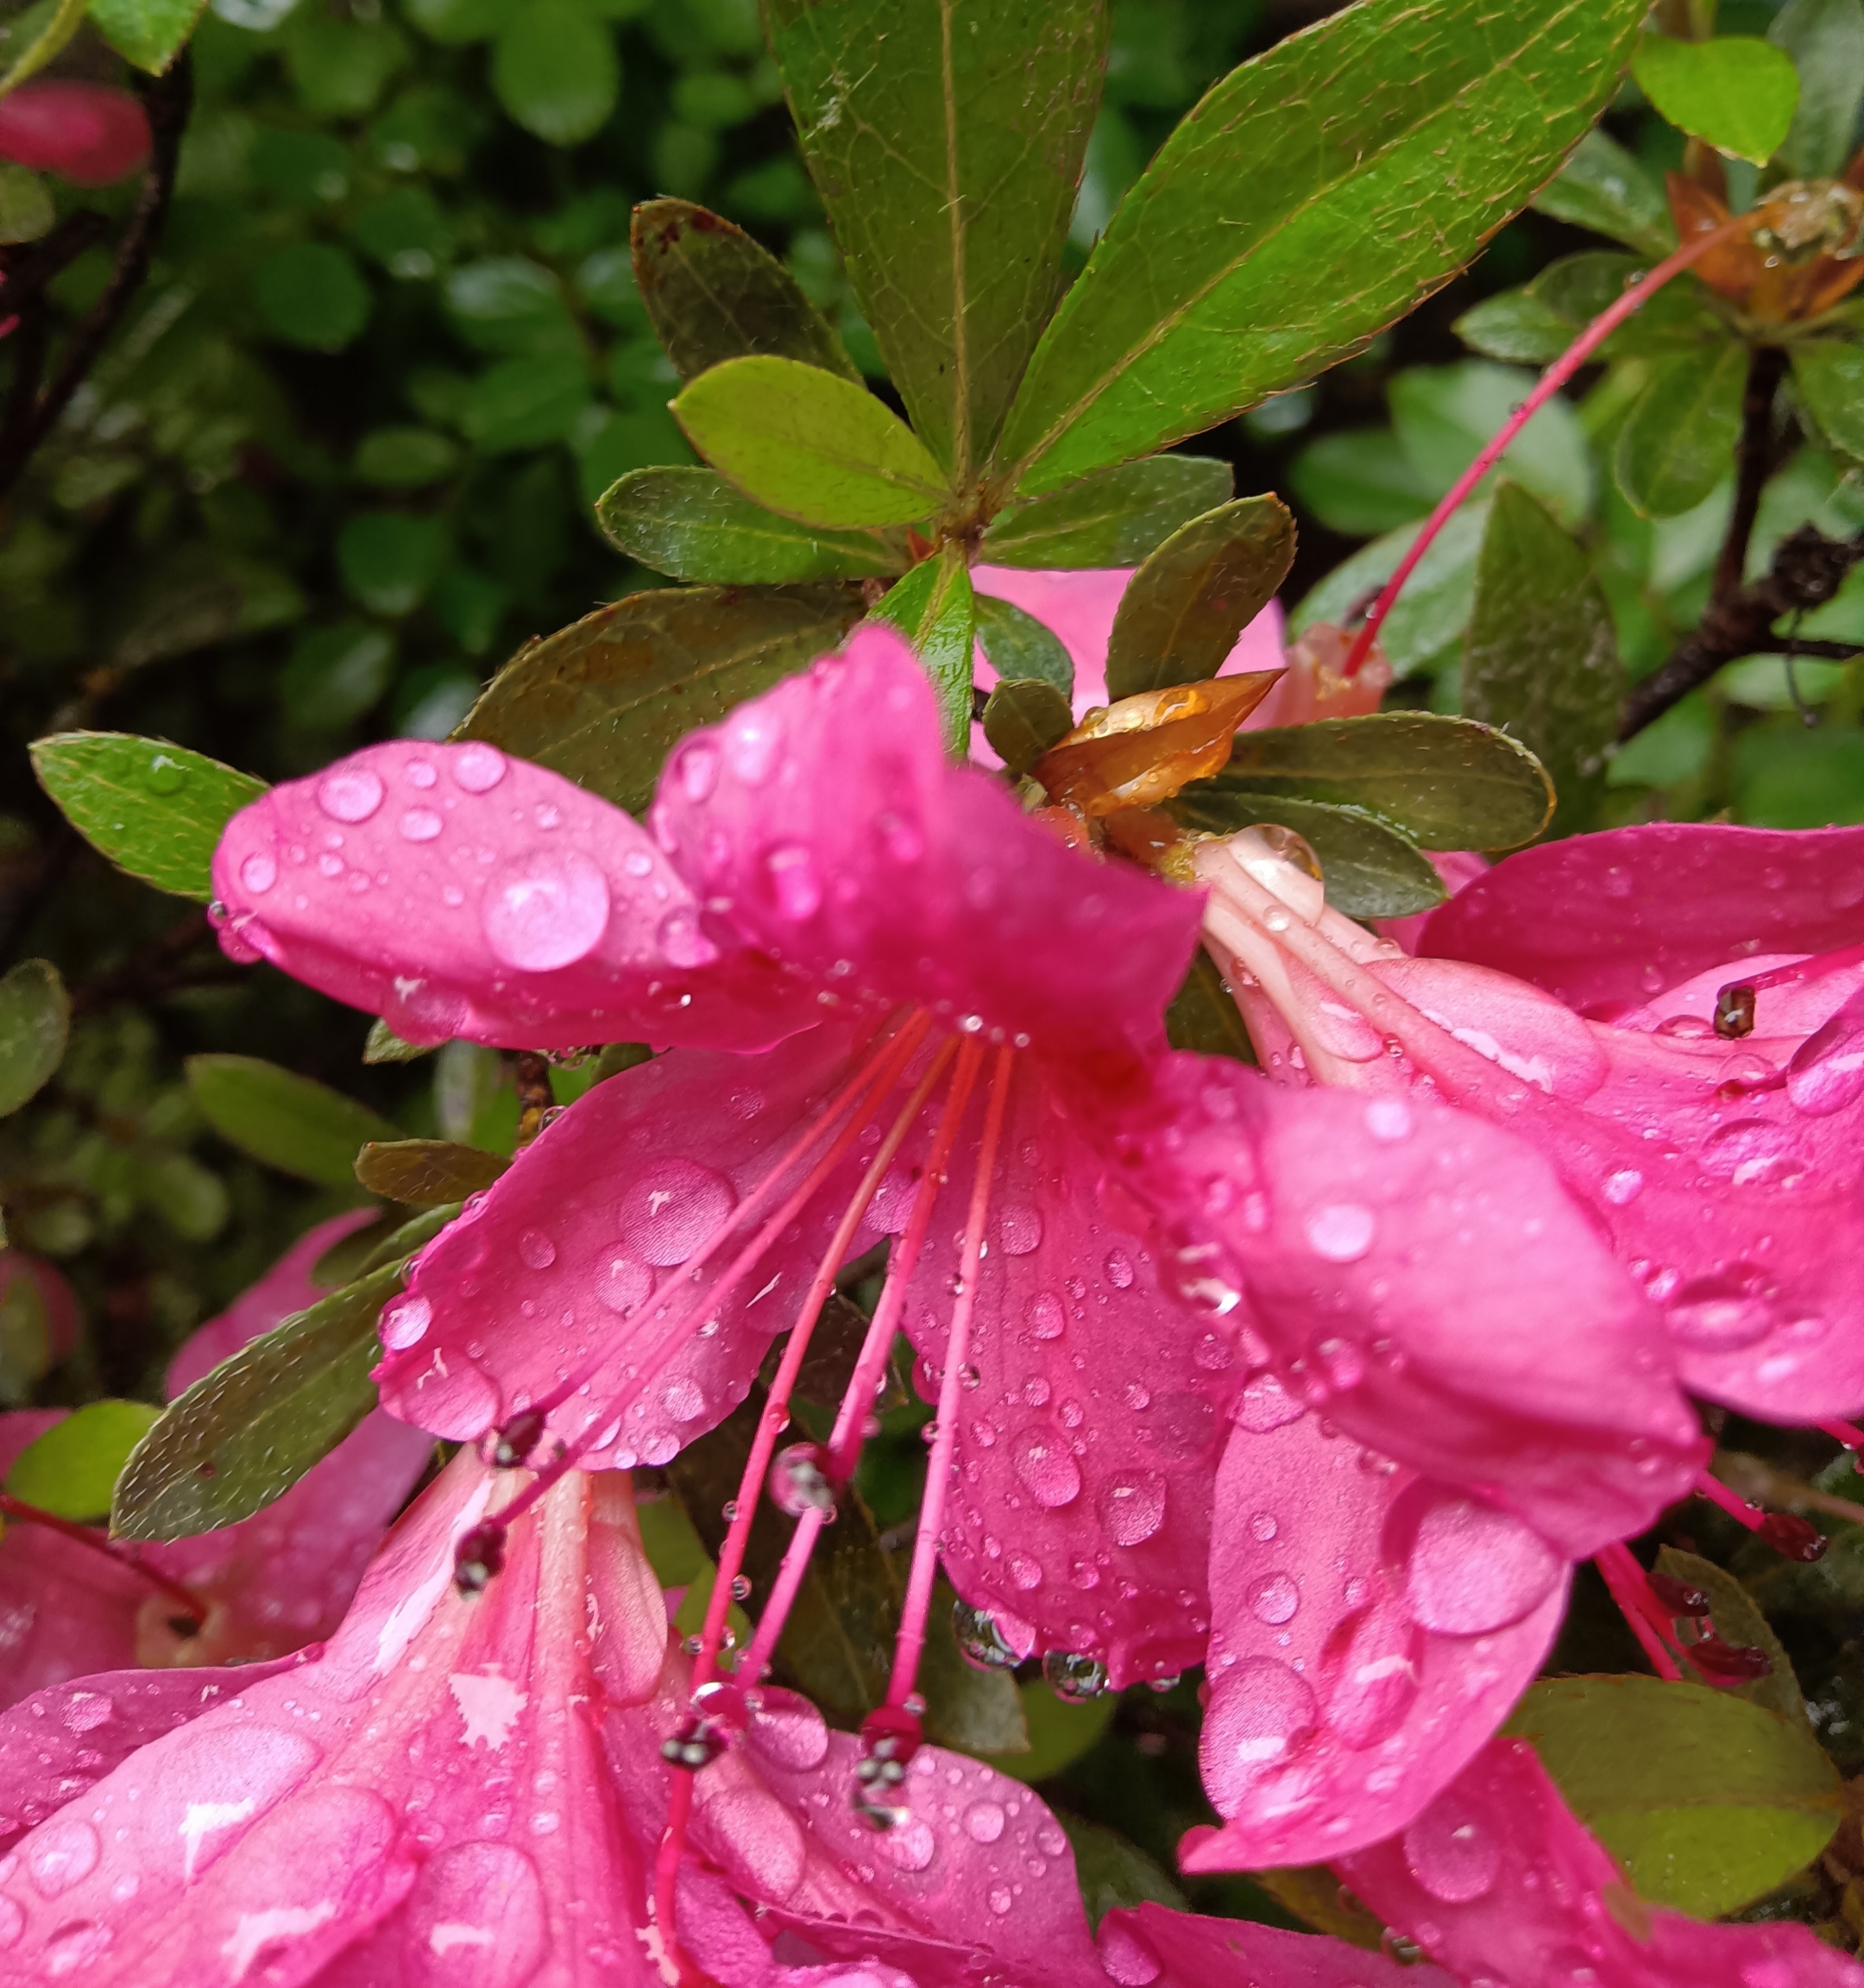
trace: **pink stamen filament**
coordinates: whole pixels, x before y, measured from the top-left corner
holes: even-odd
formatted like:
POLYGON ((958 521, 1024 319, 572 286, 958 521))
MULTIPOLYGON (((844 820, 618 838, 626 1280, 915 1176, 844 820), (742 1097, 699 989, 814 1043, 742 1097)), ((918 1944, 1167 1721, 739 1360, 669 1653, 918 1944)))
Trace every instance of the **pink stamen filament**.
POLYGON ((1761 210, 1735 217, 1681 247, 1643 276, 1596 318, 1565 352, 1546 370, 1527 398, 1431 513, 1396 569, 1373 605, 1354 641, 1341 672, 1345 680, 1353 679, 1407 581, 1445 524, 1542 406, 1575 374, 1613 330, 1632 316, 1651 295, 1718 244, 1750 231, 1761 217, 1761 210))
POLYGON ((1772 969, 1764 973, 1747 978, 1735 977, 1729 985, 1751 987, 1756 993, 1775 988, 1817 980, 1864 961, 1864 945, 1855 945, 1772 969))
POLYGON ((0 1491, 0 1515, 45 1528, 135 1574, 172 1599, 193 1620, 196 1631, 205 1623, 210 1611, 208 1603, 182 1583, 146 1562, 134 1548, 115 1544, 95 1529, 52 1513, 0 1491))
POLYGON ((1864 1429, 1853 1423, 1831 1419, 1816 1424, 1816 1427, 1841 1444, 1845 1448, 1855 1452, 1864 1450, 1864 1429))
POLYGON ((1704 1469, 1697 1475, 1693 1488, 1698 1494, 1704 1496, 1749 1531, 1758 1532, 1765 1523, 1766 1514, 1740 1497, 1704 1469))
POLYGON ((1661 1605, 1650 1589, 1643 1570, 1626 1547, 1620 1542, 1600 1551, 1594 1562, 1619 1609, 1659 1676, 1668 1681, 1680 1681, 1683 1674, 1664 1639, 1673 1634, 1673 1626, 1661 1615, 1661 1605))
POLYGON ((937 1410, 937 1433, 932 1447, 886 1705, 896 1711, 905 1708, 914 1692, 917 1668, 923 1651, 955 1448, 960 1392, 967 1358, 992 1178, 1006 1110, 1015 1051, 1005 1046, 996 1052, 962 1249, 960 1289, 949 1327, 937 1410))

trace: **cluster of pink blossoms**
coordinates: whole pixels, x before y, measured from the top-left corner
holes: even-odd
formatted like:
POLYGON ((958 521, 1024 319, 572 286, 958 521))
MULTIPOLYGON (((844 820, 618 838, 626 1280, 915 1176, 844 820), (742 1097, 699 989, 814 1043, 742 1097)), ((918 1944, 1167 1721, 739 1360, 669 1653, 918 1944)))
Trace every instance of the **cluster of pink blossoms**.
MULTIPOLYGON (((1641 1904, 1502 1721, 1548 1655, 1575 1562, 1596 1556, 1672 1676, 1674 1632, 1624 1544, 1704 1479, 1696 1396, 1778 1421, 1836 1422, 1864 1403, 1854 1214, 1864 1071, 1864 834, 1663 827, 1577 839, 1504 861, 1397 941, 1344 920, 1281 846, 1252 832, 1197 847, 1198 890, 1065 845, 994 777, 945 758, 929 686, 893 637, 872 630, 676 748, 645 822, 487 745, 382 744, 261 798, 229 825, 214 868, 224 944, 385 1019, 403 1037, 551 1050, 640 1038, 663 1052, 571 1105, 425 1250, 381 1323, 383 1414, 254 1526, 318 1536, 287 1589, 335 1594, 419 1464, 394 1422, 468 1445, 388 1534, 340 1626, 293 1616, 295 1658, 262 1642, 270 1565, 250 1561, 179 1659, 266 1658, 242 1669, 127 1670, 145 1585, 60 1682, 23 1659, 0 1743, 0 1984, 697 1984, 742 1988, 1392 1986, 1860 1988, 1864 1972, 1798 1927, 1708 1925, 1641 1904), (917 1673, 936 1570, 958 1591, 979 1653, 1118 1686, 1206 1667, 1203 1777, 1220 1822, 1182 1846, 1195 1872, 1329 1861, 1369 1909, 1433 1963, 1414 1970, 1322 1938, 1142 1907, 1087 1926, 1065 1835, 1030 1790, 920 1739, 917 1673), (813 1545, 856 1466, 890 1348, 904 1331, 936 1415, 901 1637, 885 1702, 852 1738, 763 1678, 813 1545), (627 1471, 664 1463, 728 1414, 787 1332, 696 1651, 679 1645, 636 1530, 627 1471), (826 1443, 786 1442, 790 1393, 838 1271, 888 1244, 873 1324, 826 1443), (1161 1017, 1200 942, 1222 964, 1263 1056, 1260 1069, 1168 1049, 1161 1017), (765 1486, 796 1525, 746 1647, 726 1650, 726 1609, 765 1486)), ((169 1549, 158 1571, 207 1596, 240 1529, 169 1549)), ((1282 696, 1285 722, 1376 694, 1310 679, 1282 696)), ((226 1345, 292 1302, 264 1286, 226 1345)))

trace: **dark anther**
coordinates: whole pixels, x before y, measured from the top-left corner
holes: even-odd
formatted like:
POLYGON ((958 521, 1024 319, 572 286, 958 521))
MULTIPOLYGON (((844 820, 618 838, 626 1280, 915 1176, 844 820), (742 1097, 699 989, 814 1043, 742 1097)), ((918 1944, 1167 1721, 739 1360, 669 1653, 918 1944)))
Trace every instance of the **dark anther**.
POLYGON ((496 1521, 490 1521, 470 1529, 460 1539, 456 1551, 455 1582, 459 1593, 468 1595, 481 1593, 504 1566, 507 1529, 496 1521))
POLYGON ((1771 1675, 1773 1664, 1766 1651, 1754 1646, 1731 1645, 1716 1636, 1708 1636, 1687 1646, 1685 1655, 1710 1684, 1726 1687, 1755 1681, 1771 1675))
POLYGON ((689 1714, 672 1735, 662 1743, 662 1757, 673 1765, 696 1771, 720 1758, 727 1751, 730 1738, 719 1721, 696 1714, 689 1714))
POLYGON ((186 1639, 198 1635, 204 1626, 199 1619, 188 1615, 178 1614, 167 1618, 167 1626, 177 1638, 186 1639))
POLYGON ((1823 1556, 1829 1541, 1804 1518, 1783 1513, 1768 1513, 1755 1528, 1756 1534, 1787 1558, 1802 1563, 1816 1562, 1823 1556))
POLYGON ((1671 1617, 1685 1617, 1700 1620, 1711 1614, 1711 1599, 1704 1590, 1659 1572, 1653 1571, 1648 1576, 1651 1589, 1671 1617))
POLYGON ((508 1469, 520 1466, 536 1446, 544 1431, 546 1418, 544 1412, 533 1408, 514 1416, 497 1431, 492 1460, 498 1468, 508 1469))
POLYGON ((1755 1022, 1756 991, 1752 985, 1736 983, 1724 985, 1717 993, 1714 1014, 1714 1029, 1718 1037, 1730 1040, 1746 1037, 1753 1032, 1755 1022))

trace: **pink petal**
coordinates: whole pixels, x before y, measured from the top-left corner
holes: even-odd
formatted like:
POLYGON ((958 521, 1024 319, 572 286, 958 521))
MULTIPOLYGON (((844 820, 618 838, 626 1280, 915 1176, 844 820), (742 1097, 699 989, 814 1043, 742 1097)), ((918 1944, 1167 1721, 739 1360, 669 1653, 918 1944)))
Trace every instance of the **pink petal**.
POLYGON ((1431 915, 1420 949, 1432 955, 1477 961, 1534 982, 1583 1011, 1609 1013, 1716 966, 1760 953, 1817 953, 1855 944, 1864 901, 1864 827, 1785 832, 1718 824, 1657 823, 1544 844, 1513 855, 1431 915))
POLYGON ((1099 1941, 1103 1973, 1118 1988, 1451 1988, 1450 1979, 1433 1966, 1408 1967, 1333 1939, 1285 1930, 1239 1920, 1180 1913, 1148 1903, 1109 1912, 1101 1922, 1099 1941))
POLYGON ((138 99, 127 91, 77 80, 42 79, 25 83, 0 101, 0 157, 35 169, 51 171, 80 186, 101 186, 123 178, 141 167, 150 154, 151 135, 147 115, 138 99))
POLYGON ((1093 863, 1024 814, 1000 782, 945 758, 930 685, 904 645, 885 629, 857 632, 846 650, 682 742, 663 776, 652 816, 656 834, 697 890, 744 935, 844 1001, 909 1002, 961 1020, 960 1025, 1060 1056, 1091 1056, 1157 1042, 1162 1010, 1179 985, 1195 937, 1197 900, 1128 866, 1093 863))
POLYGON ((1864 1988, 1864 1971, 1798 1925, 1708 1925, 1637 1902, 1609 1855, 1574 1818, 1526 1742, 1497 1740, 1400 1836, 1340 1861, 1340 1874, 1364 1904, 1462 1980, 1588 1980, 1601 1988, 1864 1988))
MULTIPOLYGON (((1484 875, 1490 867, 1488 859, 1475 852, 1423 852, 1451 897, 1484 875)), ((1415 954, 1422 948, 1424 931, 1434 912, 1425 912, 1401 918, 1374 921, 1374 928, 1382 936, 1398 944, 1408 954, 1415 954)))
POLYGON ((1225 1826, 1201 1834, 1182 1858, 1187 1871, 1242 1870, 1326 1860, 1379 1840, 1411 1821, 1484 1744, 1538 1670, 1562 1619, 1567 1565, 1518 1520, 1388 1463, 1308 1413, 1260 1434, 1242 1425, 1231 1434, 1217 1481, 1211 1574, 1213 1619, 1206 1672, 1210 1694, 1201 1740, 1204 1785, 1225 1826))
POLYGON ((383 1018, 407 1040, 428 1043, 458 1037, 507 1046, 555 1047, 640 1037, 757 1048, 803 1024, 800 1001, 762 963, 711 935, 691 890, 628 815, 550 771, 505 757, 489 746, 399 741, 366 748, 313 777, 274 788, 230 821, 214 859, 223 945, 236 959, 265 958, 308 984, 383 1018))
POLYGON ((1671 1377, 1660 1323, 1539 1154, 1514 1134, 1425 1100, 1281 1088, 1231 1065, 1177 1056, 1160 1065, 1154 1098, 1121 1137, 1122 1181, 1168 1223, 1185 1293, 1219 1311, 1243 1301, 1281 1370, 1249 1384, 1240 1419, 1294 1387, 1357 1439, 1434 1478, 1460 1485, 1516 1515, 1573 1558, 1644 1528, 1694 1475, 1703 1445, 1671 1377))

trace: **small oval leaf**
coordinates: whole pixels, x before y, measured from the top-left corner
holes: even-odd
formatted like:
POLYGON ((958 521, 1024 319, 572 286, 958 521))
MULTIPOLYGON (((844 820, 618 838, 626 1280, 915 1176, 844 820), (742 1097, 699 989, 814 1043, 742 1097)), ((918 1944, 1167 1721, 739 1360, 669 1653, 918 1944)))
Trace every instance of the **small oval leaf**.
POLYGON ((1757 37, 1730 35, 1706 41, 1686 41, 1659 34, 1647 34, 1631 61, 1634 78, 1661 116, 1671 123, 1719 151, 1764 166, 1786 137, 1798 102, 1800 80, 1791 58, 1781 49, 1757 37))
POLYGON ((975 599, 977 639, 1000 682, 1032 677, 1054 686, 1066 701, 1073 699, 1074 661, 1068 651, 1048 625, 1011 602, 980 594, 975 599))
POLYGON ((987 741, 1012 773, 1022 775, 1073 728, 1073 713, 1067 700, 1053 683, 1038 678, 1014 678, 999 682, 986 701, 982 721, 987 741))
POLYGON ((49 961, 35 959, 22 962, 0 979, 0 1117, 5 1117, 25 1104, 55 1073, 64 1055, 69 1029, 70 1002, 57 968, 49 961))
POLYGON ((354 1177, 371 1192, 410 1206, 431 1207, 458 1201, 491 1186, 507 1170, 508 1161, 474 1148, 438 1140, 412 1139, 365 1144, 355 1157, 354 1177))
POLYGON ((740 585, 790 583, 891 575, 904 569, 906 552, 878 532, 811 528, 754 504, 714 471, 701 468, 662 466, 638 469, 623 476, 596 502, 596 520, 614 544, 645 565, 680 580, 740 585))
POLYGON ((214 1129, 242 1150, 285 1172, 327 1186, 351 1186, 358 1150, 369 1142, 398 1140, 397 1129, 369 1108, 324 1085, 260 1059, 230 1054, 205 1054, 186 1060, 187 1079, 196 1104, 214 1129))
POLYGON ((110 1511, 113 1488, 129 1456, 162 1412, 155 1406, 135 1400, 107 1399, 85 1404, 51 1427, 21 1452, 6 1475, 5 1489, 11 1495, 59 1517, 82 1522, 101 1520, 110 1511))
POLYGON ((980 552, 986 562, 1011 567, 1042 569, 1115 568, 1137 565, 1182 525, 1228 500, 1233 493, 1234 471, 1225 461, 1168 453, 1126 463, 1086 475, 1043 496, 1010 505, 994 519, 984 535, 980 552))

